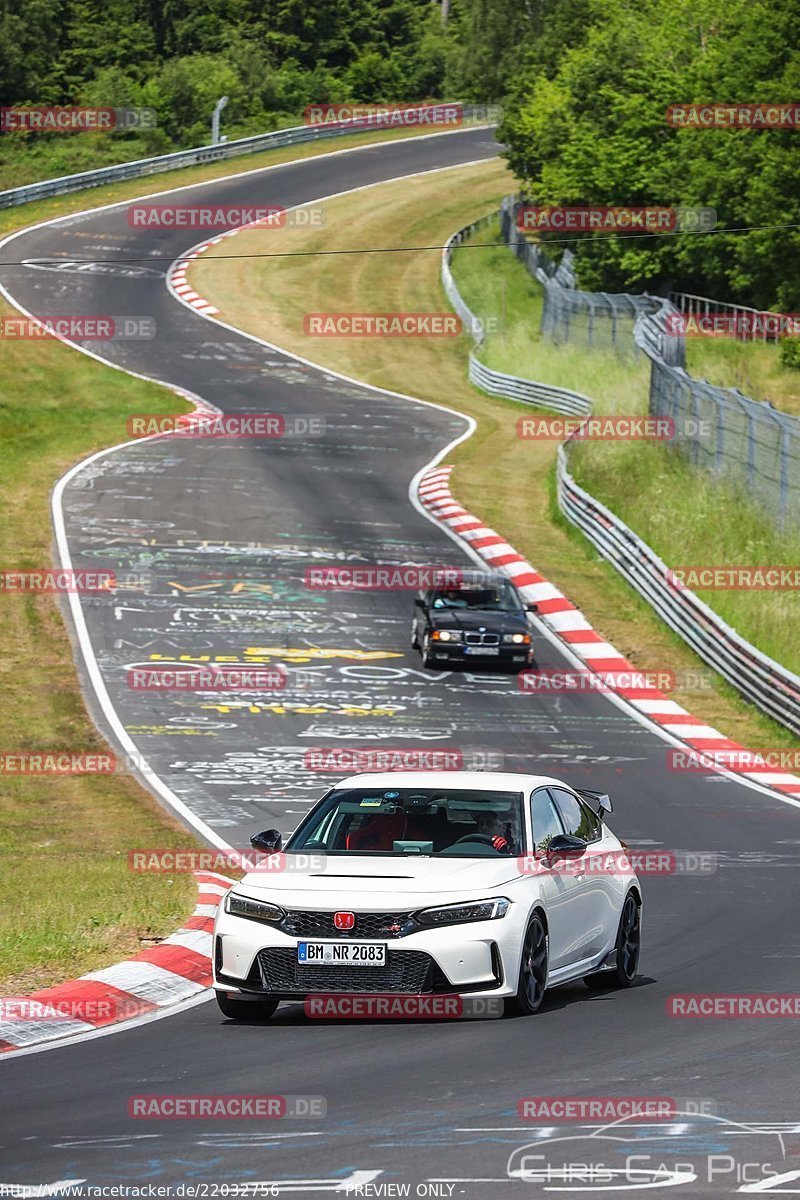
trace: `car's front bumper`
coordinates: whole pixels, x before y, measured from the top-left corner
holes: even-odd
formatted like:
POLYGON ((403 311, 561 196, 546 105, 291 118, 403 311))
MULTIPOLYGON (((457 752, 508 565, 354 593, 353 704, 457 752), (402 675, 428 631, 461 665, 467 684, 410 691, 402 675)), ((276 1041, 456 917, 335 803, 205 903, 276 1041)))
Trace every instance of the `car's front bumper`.
MULTIPOLYGON (((517 916, 421 931, 403 937, 382 939, 388 950, 386 967, 312 966, 297 963, 297 945, 303 938, 288 935, 267 925, 222 913, 218 919, 214 939, 214 986, 219 990, 295 1001, 316 994, 353 994, 404 995, 455 994, 506 996, 516 993, 521 931, 517 929, 517 916)), ((357 939, 361 945, 370 940, 357 939)), ((340 940, 327 937, 316 940, 340 940)))
POLYGON ((431 640, 429 644, 429 653, 435 662, 457 664, 465 667, 488 666, 494 665, 513 666, 521 669, 534 663, 535 657, 533 646, 499 645, 497 654, 489 654, 482 652, 480 647, 469 647, 462 644, 431 640))

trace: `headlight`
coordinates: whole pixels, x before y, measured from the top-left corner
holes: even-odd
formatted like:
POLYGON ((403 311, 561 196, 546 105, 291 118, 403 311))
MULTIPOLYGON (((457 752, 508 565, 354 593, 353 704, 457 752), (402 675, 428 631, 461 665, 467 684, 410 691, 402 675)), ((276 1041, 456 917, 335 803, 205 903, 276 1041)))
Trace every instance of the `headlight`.
POLYGON ((505 916, 510 906, 510 901, 503 897, 498 898, 422 910, 414 915, 418 923, 427 926, 439 926, 465 922, 497 919, 505 916))
POLYGON ((520 633, 516 633, 512 634, 503 634, 503 641, 507 643, 522 644, 530 644, 532 640, 531 635, 520 633))
POLYGON ((447 641, 457 642, 461 640, 461 635, 460 631, 450 630, 434 630, 431 634, 431 639, 433 640, 449 642, 447 641))
POLYGON ((230 891, 225 898, 225 910, 228 914, 259 921, 270 922, 280 922, 285 915, 284 911, 277 906, 268 902, 256 900, 230 891))

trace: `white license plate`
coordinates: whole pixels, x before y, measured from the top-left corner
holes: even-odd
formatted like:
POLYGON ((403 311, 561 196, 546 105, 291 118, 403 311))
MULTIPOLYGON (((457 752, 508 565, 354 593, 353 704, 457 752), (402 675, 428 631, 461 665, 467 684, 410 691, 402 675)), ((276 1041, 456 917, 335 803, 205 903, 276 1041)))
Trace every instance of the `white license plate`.
POLYGON ((484 655, 499 655, 499 646, 465 646, 465 654, 484 655))
POLYGON ((386 965, 386 944, 350 942, 299 942, 297 962, 302 965, 343 966, 359 966, 382 967, 386 965))

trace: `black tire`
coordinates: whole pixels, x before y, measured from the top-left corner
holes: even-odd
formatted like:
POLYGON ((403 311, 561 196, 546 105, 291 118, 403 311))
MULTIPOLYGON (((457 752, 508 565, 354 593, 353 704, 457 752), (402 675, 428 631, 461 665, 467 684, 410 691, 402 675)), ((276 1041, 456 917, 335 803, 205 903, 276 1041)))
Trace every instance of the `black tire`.
POLYGON ((532 915, 527 928, 522 950, 517 993, 515 997, 506 1003, 507 1010, 518 1015, 532 1015, 541 1007, 547 984, 549 949, 549 939, 542 915, 537 912, 532 915))
POLYGON ((519 674, 526 671, 539 671, 540 669, 538 664, 535 660, 531 662, 519 665, 512 665, 512 669, 515 674, 519 674))
POLYGON ((226 1017, 234 1020, 253 1021, 266 1020, 272 1017, 280 1002, 276 999, 267 999, 255 1001, 247 1000, 239 1000, 219 991, 215 991, 216 1000, 221 1013, 226 1017))
POLYGON ((641 947, 641 906, 633 892, 629 892, 624 903, 615 945, 616 961, 613 968, 593 973, 583 978, 585 983, 591 990, 622 989, 632 986, 636 978, 641 947))
POLYGON ((428 637, 424 635, 420 650, 422 658, 422 667, 430 669, 434 667, 434 661, 430 651, 430 642, 428 637))

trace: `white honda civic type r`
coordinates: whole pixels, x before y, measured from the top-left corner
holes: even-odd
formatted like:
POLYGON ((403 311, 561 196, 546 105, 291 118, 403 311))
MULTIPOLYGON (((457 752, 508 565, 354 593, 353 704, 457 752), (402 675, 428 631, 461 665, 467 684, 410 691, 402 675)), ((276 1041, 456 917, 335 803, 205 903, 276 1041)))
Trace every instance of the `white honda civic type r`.
POLYGON ((624 846, 603 822, 612 804, 604 794, 573 789, 555 778, 526 774, 447 771, 362 774, 338 782, 307 814, 281 851, 281 834, 274 829, 254 836, 251 844, 271 857, 233 886, 219 906, 214 932, 214 985, 222 1014, 243 1020, 270 1016, 281 1001, 298 1001, 312 995, 449 996, 504 999, 507 1007, 524 1014, 536 1012, 548 987, 583 978, 590 987, 629 987, 636 977, 641 939, 641 889, 624 846))

